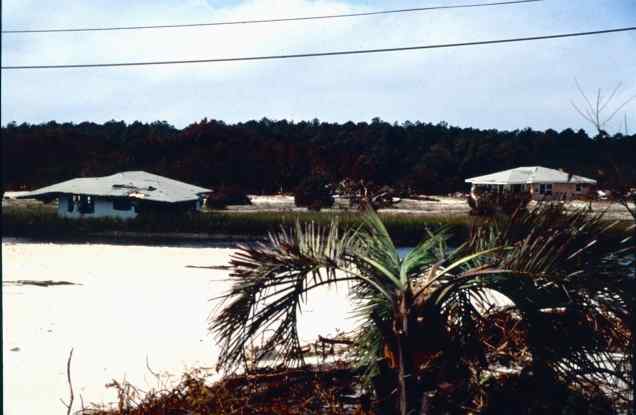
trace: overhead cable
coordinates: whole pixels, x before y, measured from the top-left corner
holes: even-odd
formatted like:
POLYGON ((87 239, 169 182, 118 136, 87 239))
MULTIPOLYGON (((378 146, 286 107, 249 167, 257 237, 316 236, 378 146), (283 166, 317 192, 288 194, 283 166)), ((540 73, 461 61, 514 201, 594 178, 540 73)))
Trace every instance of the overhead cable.
POLYGON ((490 40, 428 45, 372 49, 304 53, 277 55, 270 55, 243 57, 215 58, 207 59, 179 60, 136 62, 77 64, 47 65, 28 65, 2 66, 2 70, 54 69, 90 68, 111 67, 123 67, 157 65, 208 63, 251 61, 288 59, 366 54, 434 49, 497 44, 577 37, 632 31, 636 30, 636 26, 620 28, 581 32, 524 37, 490 40))
POLYGON ((360 17, 387 14, 407 13, 451 9, 487 7, 510 5, 540 2, 544 0, 515 0, 513 1, 504 1, 485 3, 479 3, 438 6, 399 9, 349 13, 312 16, 243 20, 182 24, 150 25, 107 27, 64 28, 25 29, 5 30, 1 32, 5 34, 51 33, 60 32, 85 32, 157 29, 189 28, 196 27, 269 23, 329 19, 360 17))

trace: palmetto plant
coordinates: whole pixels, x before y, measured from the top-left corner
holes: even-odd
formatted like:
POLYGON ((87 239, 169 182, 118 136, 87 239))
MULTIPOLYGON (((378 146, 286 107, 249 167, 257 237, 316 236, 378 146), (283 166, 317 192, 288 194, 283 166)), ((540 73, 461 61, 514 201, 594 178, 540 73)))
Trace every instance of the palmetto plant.
POLYGON ((255 360, 277 358, 285 364, 304 364, 296 323, 304 302, 314 288, 348 281, 352 298, 363 321, 356 339, 357 361, 374 381, 377 401, 384 402, 383 410, 402 414, 425 413, 430 410, 430 396, 440 393, 452 394, 459 391, 472 397, 465 405, 476 407, 486 405, 481 387, 488 376, 495 376, 504 365, 515 370, 529 369, 564 381, 593 384, 611 377, 629 383, 622 353, 630 341, 624 323, 632 311, 627 306, 623 269, 615 269, 616 256, 626 253, 625 249, 599 238, 606 230, 600 218, 578 213, 567 216, 557 209, 544 208, 514 216, 503 223, 488 223, 475 227, 471 240, 455 250, 448 250, 445 231, 430 233, 408 254, 401 258, 385 227, 374 212, 365 213, 363 227, 342 231, 335 222, 325 228, 309 223, 270 235, 268 243, 240 246, 231 261, 233 285, 227 294, 224 306, 212 319, 211 328, 223 341, 219 364, 227 369, 240 365, 252 340, 266 338, 255 360), (554 337, 554 330, 570 333, 571 338, 554 337))

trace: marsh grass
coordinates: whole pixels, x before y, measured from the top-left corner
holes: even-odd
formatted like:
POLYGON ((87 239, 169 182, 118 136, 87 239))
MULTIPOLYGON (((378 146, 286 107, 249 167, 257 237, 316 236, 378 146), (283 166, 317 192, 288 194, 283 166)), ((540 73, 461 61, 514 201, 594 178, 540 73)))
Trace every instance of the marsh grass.
MULTIPOLYGON (((57 217, 55 210, 45 205, 27 207, 4 207, 2 215, 2 236, 21 237, 52 240, 104 238, 108 235, 133 238, 140 237, 147 240, 161 239, 172 234, 175 239, 231 239, 236 236, 245 239, 256 239, 263 238, 270 232, 293 225, 297 220, 302 223, 311 222, 322 225, 328 225, 336 217, 342 229, 360 226, 362 222, 361 214, 356 212, 244 212, 216 211, 182 214, 144 214, 133 220, 126 221, 108 218, 76 220, 57 217)), ((399 245, 414 245, 430 230, 446 227, 452 231, 458 241, 466 238, 471 220, 468 216, 430 216, 388 213, 380 215, 390 234, 399 245)))
MULTIPOLYGON (((269 232, 278 231, 281 227, 291 227, 298 219, 301 223, 312 222, 321 225, 328 225, 335 217, 343 229, 359 226, 362 222, 362 213, 349 211, 337 212, 332 211, 318 212, 265 211, 261 212, 212 211, 184 214, 146 214, 129 221, 107 218, 77 220, 57 217, 54 206, 41 204, 2 207, 2 237, 21 237, 53 241, 62 240, 88 241, 109 239, 155 242, 249 240, 265 238, 269 232)), ((468 239, 471 227, 482 218, 458 214, 450 215, 380 212, 379 215, 395 243, 402 246, 414 246, 429 232, 445 227, 451 236, 450 245, 456 246, 468 239)), ((612 232, 618 237, 624 236, 632 221, 621 221, 612 232)))

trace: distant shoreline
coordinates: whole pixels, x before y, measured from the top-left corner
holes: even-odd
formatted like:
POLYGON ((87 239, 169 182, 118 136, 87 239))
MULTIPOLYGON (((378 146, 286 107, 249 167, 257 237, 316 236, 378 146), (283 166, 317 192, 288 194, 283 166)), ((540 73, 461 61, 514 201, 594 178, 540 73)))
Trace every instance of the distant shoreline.
MULTIPOLYGON (((336 218, 343 227, 359 225, 360 221, 360 212, 349 209, 340 200, 337 208, 314 212, 295 207, 291 196, 250 196, 253 204, 245 206, 231 206, 226 210, 207 211, 191 215, 163 217, 152 216, 126 221, 105 218, 82 220, 57 218, 55 203, 47 204, 29 200, 3 199, 2 226, 2 238, 14 237, 37 241, 81 243, 155 244, 189 244, 197 246, 240 243, 266 239, 268 233, 293 224, 297 221, 327 224, 336 218)), ((465 240, 474 217, 469 215, 469 207, 464 199, 436 196, 433 200, 423 201, 412 199, 401 200, 393 209, 384 209, 379 212, 396 243, 406 245, 417 243, 428 229, 435 229, 441 226, 447 226, 457 241, 465 240)), ((624 207, 606 202, 592 202, 592 213, 605 211, 607 220, 631 220, 624 207)), ((571 201, 568 207, 572 209, 586 207, 588 203, 571 201)))
MULTIPOLYGON (((55 206, 36 203, 15 205, 8 203, 4 206, 2 216, 3 226, 2 237, 26 238, 33 241, 67 242, 113 242, 117 243, 170 244, 181 243, 198 245, 249 242, 265 239, 269 233, 294 224, 298 221, 328 224, 335 218, 344 229, 362 224, 360 212, 332 210, 318 212, 263 209, 235 210, 210 211, 180 216, 146 216, 127 221, 106 218, 82 220, 59 218, 56 213, 55 206)), ((443 226, 450 227, 454 235, 462 238, 466 236, 471 218, 465 213, 409 212, 388 210, 379 212, 396 243, 406 245, 417 243, 428 230, 443 226)))

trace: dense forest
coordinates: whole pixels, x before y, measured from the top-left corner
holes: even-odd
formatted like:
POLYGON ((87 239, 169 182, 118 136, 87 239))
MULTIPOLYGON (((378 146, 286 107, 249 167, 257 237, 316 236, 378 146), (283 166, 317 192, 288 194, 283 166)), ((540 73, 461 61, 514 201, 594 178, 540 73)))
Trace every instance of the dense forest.
POLYGON ((107 122, 103 124, 84 122, 79 124, 51 122, 37 125, 11 123, 2 129, 3 190, 30 189, 81 176, 100 176, 128 170, 143 170, 208 187, 236 186, 253 193, 291 192, 306 176, 319 175, 335 182, 345 178, 363 179, 378 185, 389 185, 429 194, 440 194, 466 190, 465 178, 523 165, 542 165, 596 178, 603 187, 617 169, 621 171, 622 179, 636 184, 636 135, 622 135, 590 137, 583 130, 537 131, 530 129, 503 131, 453 127, 446 124, 415 123, 391 124, 376 118, 371 122, 345 123, 271 121, 265 119, 229 125, 221 121, 205 119, 180 130, 165 122, 141 123, 107 122))

